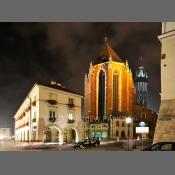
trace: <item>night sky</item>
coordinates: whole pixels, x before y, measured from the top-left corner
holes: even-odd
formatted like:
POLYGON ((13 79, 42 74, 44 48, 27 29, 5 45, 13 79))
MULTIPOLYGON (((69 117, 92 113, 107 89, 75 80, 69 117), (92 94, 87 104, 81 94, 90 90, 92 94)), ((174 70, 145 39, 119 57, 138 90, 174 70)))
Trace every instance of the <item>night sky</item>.
POLYGON ((53 80, 60 82, 68 88, 77 92, 83 95, 84 87, 84 74, 88 72, 90 61, 94 61, 98 58, 98 54, 104 41, 104 37, 108 35, 108 40, 112 47, 123 60, 127 59, 134 75, 138 67, 140 57, 143 56, 143 63, 148 73, 149 79, 149 84, 148 107, 157 112, 159 108, 160 98, 160 43, 157 37, 161 32, 161 23, 0 23, 0 127, 13 127, 14 123, 13 117, 25 97, 36 81, 39 82, 47 83, 53 80))

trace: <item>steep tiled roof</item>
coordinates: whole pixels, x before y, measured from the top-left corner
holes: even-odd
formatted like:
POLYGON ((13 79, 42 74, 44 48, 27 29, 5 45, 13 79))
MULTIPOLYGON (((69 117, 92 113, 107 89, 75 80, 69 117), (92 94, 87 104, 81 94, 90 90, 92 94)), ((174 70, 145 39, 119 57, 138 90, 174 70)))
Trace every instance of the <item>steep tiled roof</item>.
POLYGON ((63 86, 56 84, 51 84, 41 83, 41 82, 36 84, 40 85, 51 88, 63 91, 75 94, 82 96, 82 94, 76 92, 68 89, 63 86))
POLYGON ((105 40, 105 41, 99 54, 99 56, 95 64, 96 64, 104 62, 109 61, 110 56, 112 60, 112 61, 121 62, 123 62, 118 55, 112 48, 108 42, 106 37, 105 40))

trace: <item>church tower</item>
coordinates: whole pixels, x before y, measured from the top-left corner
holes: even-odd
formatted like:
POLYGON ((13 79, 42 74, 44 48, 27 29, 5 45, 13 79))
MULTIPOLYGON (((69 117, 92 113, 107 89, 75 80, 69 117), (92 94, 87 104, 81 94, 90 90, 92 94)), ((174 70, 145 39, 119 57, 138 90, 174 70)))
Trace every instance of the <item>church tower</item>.
POLYGON ((157 121, 156 128, 154 136, 154 143, 162 141, 175 141, 175 67, 174 69, 175 61, 175 22, 163 22, 162 25, 162 34, 158 37, 161 43, 161 60, 160 58, 161 66, 161 101, 158 119, 157 121))
POLYGON ((108 42, 106 37, 101 50, 95 62, 90 62, 89 73, 85 75, 84 84, 84 91, 85 97, 84 101, 85 111, 85 119, 87 115, 93 119, 102 121, 110 116, 116 116, 122 113, 122 114, 131 115, 132 111, 132 107, 134 100, 135 94, 134 96, 135 91, 134 86, 131 70, 128 65, 128 61, 124 62, 112 48, 108 42))
POLYGON ((147 105, 147 99, 148 87, 147 89, 148 85, 148 76, 146 71, 142 63, 142 58, 141 56, 141 60, 138 71, 137 70, 135 80, 136 96, 136 103, 138 104, 146 107, 147 105))

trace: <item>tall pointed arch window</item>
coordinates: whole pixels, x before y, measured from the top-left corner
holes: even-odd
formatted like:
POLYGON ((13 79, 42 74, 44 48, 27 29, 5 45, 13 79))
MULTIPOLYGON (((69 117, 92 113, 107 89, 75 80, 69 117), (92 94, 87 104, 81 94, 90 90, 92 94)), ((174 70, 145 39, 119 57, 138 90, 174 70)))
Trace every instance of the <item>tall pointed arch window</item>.
POLYGON ((118 97, 119 91, 118 93, 119 89, 119 76, 117 71, 116 70, 113 74, 113 111, 114 113, 118 111, 118 99, 119 101, 118 97))
POLYGON ((100 120, 103 120, 104 119, 105 111, 105 73, 102 69, 99 74, 99 84, 98 99, 98 114, 100 118, 100 120))

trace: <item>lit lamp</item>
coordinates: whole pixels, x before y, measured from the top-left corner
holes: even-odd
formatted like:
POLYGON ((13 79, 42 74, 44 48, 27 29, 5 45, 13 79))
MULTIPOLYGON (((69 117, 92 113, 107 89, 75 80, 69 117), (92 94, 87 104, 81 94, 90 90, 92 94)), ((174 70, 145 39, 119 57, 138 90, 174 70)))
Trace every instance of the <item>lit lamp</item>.
POLYGON ((126 120, 126 121, 128 128, 128 151, 129 149, 129 138, 130 132, 129 131, 129 127, 132 122, 132 118, 131 117, 127 117, 126 120))

